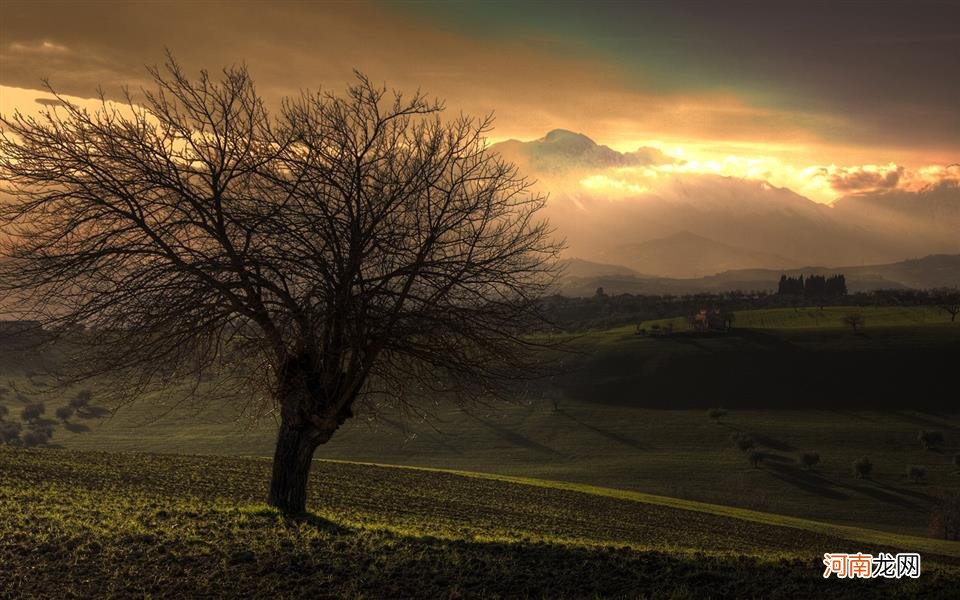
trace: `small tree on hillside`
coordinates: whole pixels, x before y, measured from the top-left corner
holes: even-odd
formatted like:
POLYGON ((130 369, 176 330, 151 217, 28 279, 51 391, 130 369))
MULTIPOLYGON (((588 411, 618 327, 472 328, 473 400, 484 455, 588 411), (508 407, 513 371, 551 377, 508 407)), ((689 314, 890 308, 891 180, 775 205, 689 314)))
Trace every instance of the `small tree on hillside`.
POLYGON ((718 424, 723 418, 727 416, 727 411, 721 408, 713 408, 708 410, 708 417, 718 424))
POLYGON ((0 299, 70 346, 69 382, 97 377, 122 402, 212 371, 219 373, 217 393, 234 398, 242 392, 280 420, 268 501, 289 514, 305 510, 308 474, 314 452, 362 405, 416 408, 410 398, 445 395, 460 401, 493 394, 542 373, 544 339, 523 335, 542 322, 537 307, 554 283, 559 246, 538 214, 545 201, 516 170, 485 145, 492 121, 458 117, 444 122, 442 103, 386 91, 360 74, 344 94, 308 93, 286 100, 277 114, 270 115, 245 68, 228 68, 219 82, 205 72, 192 80, 171 59, 164 69, 152 69, 154 87, 120 108, 105 102, 94 112, 64 102, 39 118, 17 114, 1 119, 0 174, 15 196, 0 205, 0 299))
POLYGON ((960 314, 960 302, 945 304, 941 304, 939 309, 950 315, 950 322, 952 323, 957 320, 957 315, 960 314))
POLYGON ((854 334, 857 334, 861 332, 865 325, 865 317, 859 313, 851 313, 841 318, 841 323, 851 328, 854 334))
POLYGON ((805 470, 812 470, 820 461, 820 455, 816 452, 806 452, 801 455, 800 460, 801 464, 805 470))
POLYGON ((747 452, 755 447, 754 439, 751 436, 742 434, 735 434, 731 437, 734 444, 741 452, 747 452))
POLYGON ((22 435, 22 442, 24 447, 31 447, 42 446, 48 444, 53 435, 53 429, 48 426, 29 427, 22 435))
POLYGON ((907 468, 907 476, 913 483, 918 484, 922 482, 926 477, 926 470, 924 466, 918 465, 912 465, 907 468))
POLYGON ((941 431, 933 430, 922 430, 918 432, 918 440, 921 446, 925 450, 938 450, 944 445, 944 436, 941 431))
POLYGON ((68 421, 74 413, 74 409, 68 405, 59 407, 55 412, 57 418, 64 422, 68 421))
POLYGON ((79 391, 69 402, 69 406, 77 412, 88 410, 93 396, 92 391, 88 389, 84 389, 79 391))
POLYGON ((22 430, 22 426, 19 422, 9 421, 0 421, 0 443, 7 445, 16 445, 20 443, 20 434, 22 430))
POLYGON ((21 419, 26 422, 31 422, 41 417, 45 412, 45 407, 43 403, 33 403, 24 407, 21 412, 21 419))
POLYGON ((863 457, 854 461, 853 466, 853 471, 856 478, 869 478, 873 471, 873 464, 868 457, 863 457))

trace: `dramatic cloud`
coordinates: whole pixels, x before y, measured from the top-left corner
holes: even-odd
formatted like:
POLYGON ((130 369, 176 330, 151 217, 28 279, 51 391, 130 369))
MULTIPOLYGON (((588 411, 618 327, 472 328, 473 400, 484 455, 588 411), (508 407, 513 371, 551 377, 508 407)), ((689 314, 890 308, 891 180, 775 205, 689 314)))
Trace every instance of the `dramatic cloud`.
MULTIPOLYGON (((36 89, 44 75, 63 93, 91 97, 99 84, 115 98, 122 85, 144 83, 144 65, 160 62, 165 46, 172 50, 190 71, 246 62, 269 102, 304 88, 342 88, 358 67, 376 79, 407 90, 420 89, 447 99, 450 109, 478 115, 496 112, 494 139, 534 139, 555 128, 586 132, 624 154, 646 145, 672 156, 681 148, 690 162, 722 162, 729 158, 778 163, 799 171, 811 165, 897 164, 913 168, 956 161, 960 153, 960 131, 955 109, 960 83, 948 75, 958 40, 945 4, 921 9, 880 7, 867 11, 842 6, 831 10, 831 19, 813 19, 806 7, 785 7, 791 26, 785 28, 772 10, 749 10, 737 5, 724 6, 647 3, 636 6, 558 4, 547 11, 521 3, 339 3, 271 2, 256 5, 215 2, 85 3, 8 1, 3 3, 4 42, 0 47, 0 85, 36 89)), ((659 163, 661 157, 641 156, 641 161, 659 163)), ((827 182, 819 200, 834 192, 827 182)))
POLYGON ((821 169, 821 173, 828 179, 832 188, 842 194, 853 192, 884 190, 896 188, 904 172, 904 168, 891 163, 890 165, 884 166, 871 165, 852 167, 826 167, 821 169))

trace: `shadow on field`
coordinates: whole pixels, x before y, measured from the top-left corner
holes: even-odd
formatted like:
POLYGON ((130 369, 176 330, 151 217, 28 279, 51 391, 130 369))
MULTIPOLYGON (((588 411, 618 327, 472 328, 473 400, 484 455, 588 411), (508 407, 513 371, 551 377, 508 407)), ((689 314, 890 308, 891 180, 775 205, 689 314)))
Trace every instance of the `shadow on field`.
MULTIPOLYGON (((813 471, 803 471, 792 465, 769 462, 766 466, 769 473, 775 478, 812 494, 835 500, 845 500, 850 499, 848 495, 837 490, 838 484, 813 471)), ((769 456, 764 458, 769 461, 769 456)))
POLYGON ((861 494, 886 503, 898 506, 902 508, 917 511, 926 511, 926 508, 898 495, 885 490, 872 482, 867 484, 856 484, 852 483, 844 484, 846 488, 861 494))
POLYGON ((919 491, 897 486, 891 486, 880 482, 876 482, 876 485, 893 493, 909 496, 921 501, 932 503, 936 500, 932 495, 919 491))
POLYGON ((751 436, 756 443, 762 446, 775 450, 783 452, 791 452, 797 449, 794 446, 788 443, 763 434, 752 433, 751 436))
POLYGON ((608 430, 588 423, 568 412, 562 408, 558 408, 555 412, 580 426, 615 442, 640 450, 649 448, 650 447, 629 436, 608 430))
MULTIPOLYGON (((903 411, 906 405, 915 411, 956 414, 954 369, 960 362, 960 338, 954 329, 904 328, 897 330, 879 330, 869 336, 843 337, 832 331, 766 331, 739 329, 722 336, 704 338, 676 335, 656 340, 656 344, 619 341, 583 357, 571 370, 556 379, 564 395, 582 402, 655 409, 704 409, 719 406, 729 409, 770 409, 903 411)), ((903 414, 919 425, 960 431, 960 426, 928 417, 903 414)))
POLYGON ((835 500, 850 500, 850 493, 858 494, 911 511, 926 513, 933 498, 926 494, 889 486, 872 480, 862 480, 862 482, 845 482, 832 480, 814 471, 807 471, 799 468, 791 459, 773 454, 764 454, 764 464, 767 470, 773 477, 810 493, 835 500), (912 500, 903 496, 910 496, 921 503, 912 500))
MULTIPOLYGON (((375 422, 384 424, 401 435, 403 439, 402 443, 405 444, 412 439, 422 434, 420 432, 411 428, 405 422, 390 418, 382 414, 377 414, 375 422)), ((435 426, 432 431, 428 431, 429 439, 442 447, 445 452, 458 455, 463 453, 461 449, 451 444, 447 439, 451 434, 444 432, 435 426)))
POLYGON ((932 413, 930 417, 907 411, 896 411, 894 414, 901 420, 926 428, 936 429, 940 428, 960 431, 959 427, 941 418, 940 420, 934 420, 932 416, 939 416, 932 413))
POLYGON ((487 427, 500 438, 505 441, 514 445, 525 448, 532 451, 552 456, 558 458, 566 458, 566 455, 550 447, 536 441, 518 432, 501 425, 485 419, 475 414, 465 411, 464 414, 487 427))
POLYGON ((311 512, 308 512, 301 515, 293 517, 288 517, 286 521, 294 523, 308 525, 321 531, 335 535, 344 535, 354 533, 354 530, 311 512))

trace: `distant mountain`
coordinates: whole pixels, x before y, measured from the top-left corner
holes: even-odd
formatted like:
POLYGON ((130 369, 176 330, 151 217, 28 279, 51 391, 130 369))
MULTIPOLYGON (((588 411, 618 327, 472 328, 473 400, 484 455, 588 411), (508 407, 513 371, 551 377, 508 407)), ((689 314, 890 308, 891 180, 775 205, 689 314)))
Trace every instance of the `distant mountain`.
POLYGON ((571 258, 560 261, 561 268, 563 269, 563 277, 568 278, 576 278, 606 276, 644 277, 632 269, 621 265, 598 263, 577 258, 571 258))
POLYGON ((556 128, 542 138, 526 142, 513 139, 492 145, 491 149, 499 153, 509 160, 535 172, 553 173, 571 170, 656 164, 668 159, 656 148, 643 148, 631 153, 621 153, 603 145, 599 145, 584 134, 556 128))
POLYGON ((732 269, 753 268, 783 268, 799 266, 793 261, 777 254, 761 252, 718 242, 684 230, 672 235, 639 243, 621 245, 612 249, 613 256, 630 267, 656 276, 685 278, 705 276, 732 269))
POLYGON ((581 133, 555 129, 541 139, 525 142, 511 140, 490 147, 516 163, 550 196, 543 213, 568 243, 570 255, 594 262, 623 265, 641 272, 676 278, 698 277, 727 270, 795 267, 813 265, 889 264, 917 256, 960 253, 960 182, 951 179, 915 192, 898 190, 854 195, 838 200, 833 206, 817 203, 788 189, 776 187, 765 181, 683 171, 684 162, 647 147, 624 153, 596 143, 581 133), (663 164, 672 168, 655 170, 663 164))
POLYGON ((631 293, 636 294, 686 294, 731 291, 775 291, 781 274, 792 276, 818 274, 823 275, 844 274, 850 292, 910 288, 921 289, 944 288, 960 288, 960 255, 932 255, 923 258, 888 264, 829 268, 825 267, 810 267, 786 269, 751 269, 731 270, 705 277, 687 278, 646 277, 608 273, 589 274, 585 269, 580 277, 565 277, 560 284, 560 293, 570 296, 592 296, 598 287, 603 287, 607 294, 631 293))

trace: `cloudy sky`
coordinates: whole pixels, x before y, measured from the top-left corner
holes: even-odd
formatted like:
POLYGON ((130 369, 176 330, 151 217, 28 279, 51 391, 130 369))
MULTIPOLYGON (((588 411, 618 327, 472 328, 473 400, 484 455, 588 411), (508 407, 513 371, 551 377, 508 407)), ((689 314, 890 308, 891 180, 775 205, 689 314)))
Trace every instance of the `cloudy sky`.
MULTIPOLYGON (((91 97, 100 85, 108 96, 145 83, 145 65, 161 62, 166 47, 189 69, 216 68, 240 62, 248 64, 262 92, 271 102, 304 88, 341 88, 355 68, 394 87, 422 90, 445 99, 450 110, 497 115, 493 139, 534 139, 557 127, 577 131, 623 152, 651 146, 676 159, 670 169, 764 179, 825 203, 845 194, 896 188, 913 189, 958 173, 946 167, 960 160, 960 2, 846 2, 842 3, 620 2, 347 2, 54 2, 5 0, 0 7, 0 111, 36 110, 43 77, 65 95, 91 97)), ((610 186, 623 185, 610 175, 610 186)))

